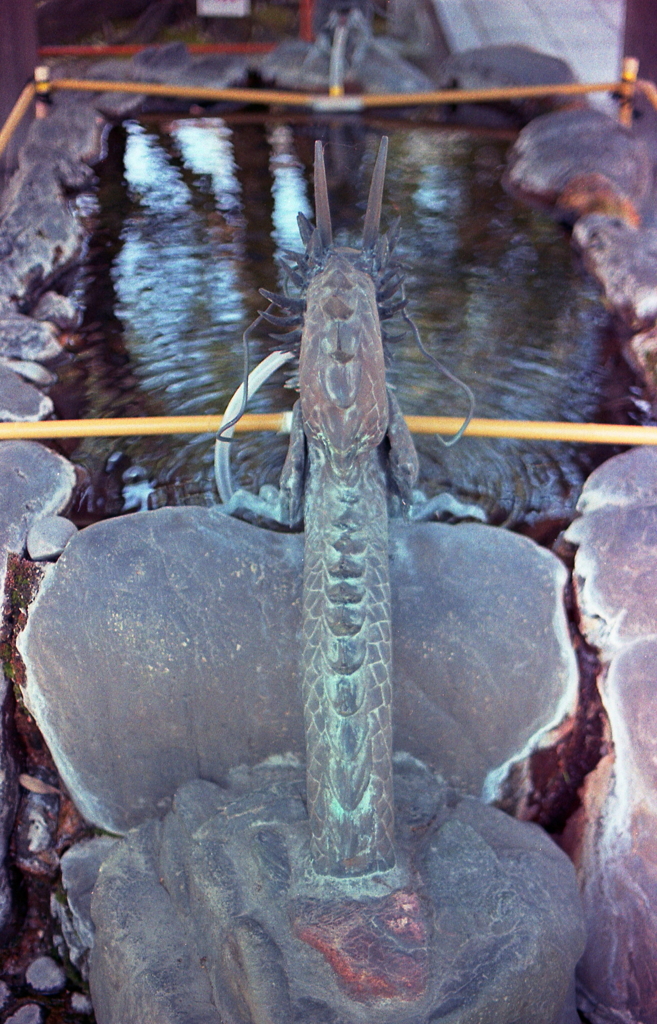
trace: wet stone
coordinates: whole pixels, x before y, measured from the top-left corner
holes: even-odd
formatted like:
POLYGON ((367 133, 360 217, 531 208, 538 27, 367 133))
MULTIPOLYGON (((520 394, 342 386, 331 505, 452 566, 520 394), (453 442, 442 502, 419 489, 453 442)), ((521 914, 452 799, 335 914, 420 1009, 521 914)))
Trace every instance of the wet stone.
POLYGON ((624 219, 630 224, 638 225, 643 206, 648 198, 652 182, 652 163, 645 143, 613 119, 598 111, 583 108, 555 112, 533 119, 521 132, 509 154, 503 185, 516 197, 551 212, 559 219, 572 223, 587 213, 604 213, 624 219))
MULTIPOLYGON (((69 791, 84 815, 97 825, 116 833, 166 811, 177 787, 198 775, 220 782, 230 768, 275 754, 303 756, 305 750, 299 672, 303 537, 262 530, 208 509, 189 507, 143 512, 98 524, 77 533, 45 578, 18 643, 27 670, 26 701, 43 732, 69 791), (130 758, 115 756, 117 736, 130 758)), ((511 532, 479 525, 393 524, 390 547, 394 657, 394 727, 397 746, 426 760, 471 793, 494 795, 512 763, 550 740, 550 730, 563 723, 575 706, 578 677, 562 604, 565 570, 553 555, 511 532)))
POLYGON ((27 535, 27 550, 29 557, 33 560, 53 560, 61 554, 70 540, 77 532, 77 528, 74 523, 62 516, 47 516, 39 519, 32 525, 27 535))
POLYGON ((26 981, 33 990, 42 994, 55 994, 63 990, 66 984, 66 975, 62 967, 49 956, 41 956, 32 962, 26 972, 26 981))

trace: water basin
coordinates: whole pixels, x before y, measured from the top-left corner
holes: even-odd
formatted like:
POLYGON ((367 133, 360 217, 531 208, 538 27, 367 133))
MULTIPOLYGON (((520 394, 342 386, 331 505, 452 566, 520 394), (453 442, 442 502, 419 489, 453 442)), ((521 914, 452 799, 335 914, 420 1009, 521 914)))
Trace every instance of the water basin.
MULTIPOLYGON (((205 117, 128 122, 110 133, 107 158, 99 170, 99 190, 84 286, 87 310, 78 348, 66 367, 54 397, 61 413, 91 417, 220 413, 242 378, 242 333, 265 303, 257 289, 281 290, 283 274, 275 259, 287 248, 299 248, 296 212, 312 213, 312 148, 315 137, 325 142, 334 230, 339 243, 353 242, 358 237, 381 128, 357 122, 336 125, 235 114, 224 119, 205 117)), ((499 183, 509 139, 455 128, 399 125, 388 128, 390 147, 383 225, 401 216, 403 231, 398 251, 407 268, 408 305, 427 347, 474 390, 477 416, 527 419, 627 421, 629 381, 593 284, 577 273, 564 229, 507 197, 499 183)), ((421 485, 428 495, 447 488, 464 501, 480 503, 491 521, 539 533, 570 520, 584 478, 614 450, 580 445, 466 438, 448 450, 432 437, 417 440, 421 456, 421 485)), ((78 443, 70 457, 87 469, 90 479, 75 514, 82 521, 145 507, 216 502, 210 435, 87 440, 78 443)), ((466 410, 462 394, 424 359, 408 334, 395 343, 390 378, 405 413, 457 415, 466 410)), ((269 433, 242 436, 233 446, 233 471, 240 485, 253 489, 277 479, 287 446, 285 437, 269 433)), ((252 400, 250 411, 289 410, 295 398, 282 369, 252 400)), ((265 333, 252 344, 253 363, 278 346, 265 333)))

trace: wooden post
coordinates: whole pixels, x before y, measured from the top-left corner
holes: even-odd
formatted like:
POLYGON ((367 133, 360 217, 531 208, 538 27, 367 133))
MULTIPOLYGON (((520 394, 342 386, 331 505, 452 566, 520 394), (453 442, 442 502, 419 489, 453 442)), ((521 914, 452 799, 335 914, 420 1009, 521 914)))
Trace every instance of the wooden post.
MULTIPOLYGON (((37 43, 35 9, 34 0, 0 0, 0 128, 4 123, 26 84, 32 77, 37 58, 37 43)), ((18 150, 25 138, 32 116, 28 110, 0 160, 0 189, 10 173, 15 169, 18 150)))
POLYGON ((300 0, 299 11, 299 36, 302 41, 311 43, 314 39, 313 30, 313 0, 300 0))

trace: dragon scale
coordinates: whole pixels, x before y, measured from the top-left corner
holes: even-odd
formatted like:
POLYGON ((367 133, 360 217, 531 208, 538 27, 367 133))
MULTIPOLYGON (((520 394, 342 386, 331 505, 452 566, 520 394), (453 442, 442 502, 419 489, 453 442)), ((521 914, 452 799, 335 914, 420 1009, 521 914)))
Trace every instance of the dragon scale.
POLYGON ((379 447, 388 429, 388 406, 382 345, 372 278, 348 265, 345 257, 337 253, 309 286, 300 360, 301 417, 308 450, 308 469, 304 494, 305 541, 304 550, 302 674, 306 736, 308 805, 312 831, 311 853, 316 871, 334 875, 357 875, 394 866, 392 773, 390 588, 388 571, 387 478, 379 447))

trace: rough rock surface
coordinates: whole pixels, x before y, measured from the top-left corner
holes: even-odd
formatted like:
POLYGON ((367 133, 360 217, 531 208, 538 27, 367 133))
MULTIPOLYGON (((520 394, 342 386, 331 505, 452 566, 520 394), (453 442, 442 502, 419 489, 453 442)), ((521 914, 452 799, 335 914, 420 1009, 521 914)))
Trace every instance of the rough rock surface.
MULTIPOLYGON (((46 360, 54 358, 62 352, 57 332, 52 324, 36 320, 13 312, 6 315, 0 310, 0 352, 3 356, 17 358, 23 360, 46 360)), ((1 280, 6 266, 3 262, 1 280)), ((0 223, 0 233, 3 228, 0 223)))
POLYGON ((0 421, 10 422, 43 420, 51 416, 54 410, 53 402, 49 397, 42 394, 39 390, 23 380, 20 376, 6 366, 0 365, 0 421))
POLYGON ((625 344, 623 349, 626 359, 645 383, 648 395, 651 401, 654 411, 657 411, 657 326, 647 330, 633 335, 625 344))
POLYGON ((600 284, 609 305, 624 318, 633 330, 644 330, 654 326, 657 321, 657 228, 633 228, 617 218, 599 214, 592 214, 581 219, 575 226, 573 233, 573 243, 581 250, 585 266, 600 284))
POLYGON ((518 198, 553 213, 558 219, 572 223, 588 213, 603 213, 621 218, 636 226, 640 220, 641 209, 649 195, 652 184, 652 163, 645 143, 629 130, 601 112, 583 108, 550 113, 535 119, 523 129, 510 152, 503 182, 508 191, 518 198))
POLYGON ((398 864, 392 871, 347 883, 307 873, 306 852, 308 833, 302 769, 270 765, 234 772, 229 791, 200 780, 181 788, 164 823, 151 820, 119 842, 101 867, 91 904, 96 933, 90 972, 92 998, 98 1024, 213 1024, 259 1020, 271 1024, 419 1024, 443 1021, 453 1024, 576 1024, 572 973, 585 941, 574 872, 565 855, 536 827, 518 822, 472 798, 461 799, 412 758, 398 759, 395 777, 398 864))
MULTIPOLYGON (((51 113, 47 118, 33 122, 25 145, 19 154, 19 166, 4 192, 0 212, 0 258, 3 264, 0 279, 0 300, 23 300, 35 289, 42 289, 74 261, 81 249, 84 233, 80 220, 65 197, 64 190, 79 190, 90 185, 93 176, 85 161, 93 161, 100 153, 102 120, 92 107, 69 96, 56 96, 51 113)), ((17 352, 5 352, 9 355, 21 355, 17 352)), ((47 358, 29 355, 25 358, 47 358)))
MULTIPOLYGON (((86 817, 111 831, 121 831, 167 809, 174 791, 186 780, 200 776, 220 783, 230 767, 274 754, 304 753, 299 663, 302 538, 259 529, 207 508, 189 507, 139 513, 94 525, 76 535, 45 579, 19 643, 27 673, 26 700, 48 742, 69 791, 86 817)), ((397 746, 427 761, 476 795, 487 780, 491 796, 509 761, 522 758, 574 709, 578 674, 562 607, 563 567, 552 555, 516 534, 480 525, 396 524, 391 533, 394 666, 394 725, 397 746)))
POLYGON ((94 942, 94 929, 91 917, 91 894, 97 878, 100 866, 114 846, 117 840, 105 835, 73 845, 61 858, 61 878, 66 900, 62 901, 53 893, 51 897, 51 914, 58 922, 65 945, 68 958, 84 979, 88 979, 88 956, 94 942))
POLYGON ((599 687, 609 723, 609 752, 585 782, 582 810, 571 824, 569 841, 577 863, 590 940, 579 968, 582 1007, 595 1024, 623 1021, 627 1024, 657 1024, 657 983, 654 954, 657 932, 657 710, 657 450, 638 447, 603 464, 588 480, 580 500, 581 517, 570 527, 566 538, 579 546, 575 561, 575 583, 584 634, 598 648, 605 670, 599 687))

